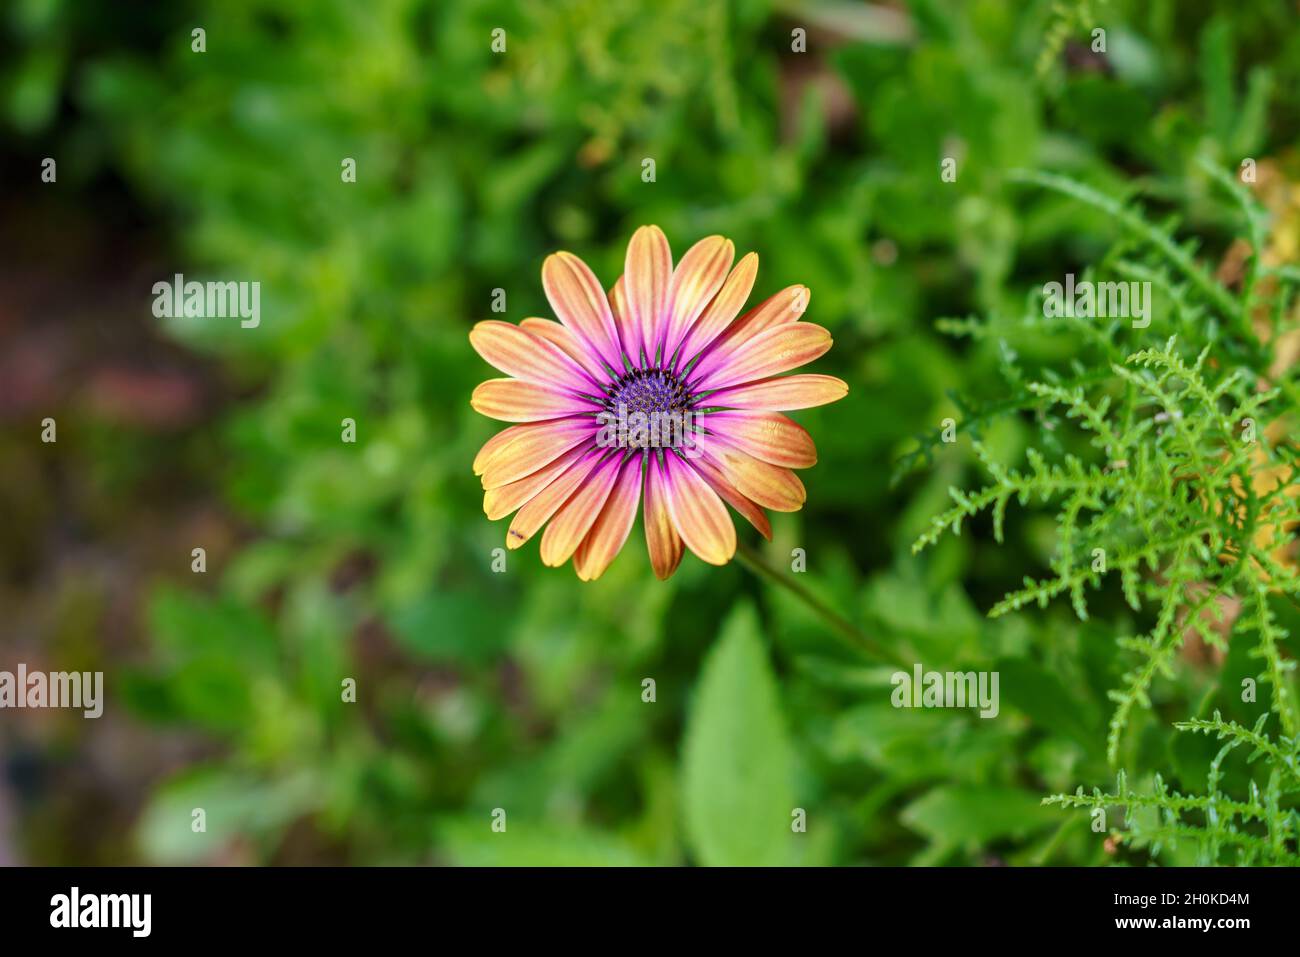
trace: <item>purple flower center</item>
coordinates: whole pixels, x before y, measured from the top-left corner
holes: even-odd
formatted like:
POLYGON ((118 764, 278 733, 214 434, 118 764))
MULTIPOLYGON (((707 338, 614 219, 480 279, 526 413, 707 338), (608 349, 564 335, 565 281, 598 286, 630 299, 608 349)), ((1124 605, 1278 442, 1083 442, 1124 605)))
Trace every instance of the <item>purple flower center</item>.
POLYGON ((684 382, 671 372, 657 368, 634 370, 623 375, 612 387, 607 406, 616 413, 621 405, 629 412, 655 413, 682 412, 689 407, 691 399, 684 382))
POLYGON ((609 388, 603 423, 608 429, 606 442, 597 442, 625 449, 658 448, 677 448, 690 445, 693 430, 691 424, 694 396, 684 381, 673 372, 655 367, 627 372, 609 388))

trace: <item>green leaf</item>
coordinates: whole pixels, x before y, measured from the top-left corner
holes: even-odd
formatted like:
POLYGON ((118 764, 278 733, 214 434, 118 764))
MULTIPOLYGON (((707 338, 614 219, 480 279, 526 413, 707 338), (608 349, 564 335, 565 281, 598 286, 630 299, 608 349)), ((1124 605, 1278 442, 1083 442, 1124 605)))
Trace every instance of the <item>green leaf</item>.
POLYGON ((142 815, 136 831, 137 846, 148 861, 158 864, 187 864, 209 862, 237 840, 275 840, 280 831, 293 820, 319 807, 321 784, 305 771, 272 782, 216 767, 200 767, 171 779, 156 793, 142 815), (197 810, 202 810, 203 830, 197 830, 197 810))
POLYGON ((926 779, 940 779, 950 781, 984 781, 1004 761, 1007 750, 1015 745, 1008 728, 996 721, 972 722, 956 711, 903 709, 893 707, 888 700, 888 691, 881 691, 879 702, 852 707, 838 715, 828 726, 823 745, 829 758, 838 762, 865 762, 896 781, 911 782, 926 779))
POLYGON ((1015 789, 992 787, 955 787, 941 786, 929 792, 903 810, 901 820, 910 828, 926 836, 935 844, 950 847, 956 847, 971 843, 983 845, 1004 837, 1021 837, 1059 822, 1059 815, 1041 804, 1041 795, 1015 789))
POLYGON ((708 866, 758 866, 786 864, 791 860, 792 769, 793 755, 780 707, 777 686, 760 637, 757 615, 747 602, 732 611, 706 660, 688 721, 683 758, 683 796, 687 837, 698 861, 708 866))
POLYGON ((485 813, 479 817, 462 816, 441 821, 437 828, 439 849, 456 865, 479 867, 581 867, 644 866, 650 863, 618 836, 597 830, 573 826, 557 826, 507 818, 506 831, 493 832, 491 817, 485 813))
POLYGON ((1047 731, 1065 736, 1091 751, 1097 750, 1102 737, 1101 718, 1094 703, 1074 695, 1057 676, 1030 660, 1018 658, 1004 658, 997 661, 996 670, 1000 676, 999 692, 1003 700, 1026 715, 1038 726, 1047 731))

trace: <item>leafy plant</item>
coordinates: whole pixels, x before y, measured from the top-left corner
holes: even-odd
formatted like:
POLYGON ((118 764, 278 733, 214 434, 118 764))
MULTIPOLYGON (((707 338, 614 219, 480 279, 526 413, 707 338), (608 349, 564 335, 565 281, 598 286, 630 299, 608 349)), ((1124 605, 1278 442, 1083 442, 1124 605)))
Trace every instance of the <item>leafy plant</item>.
MULTIPOLYGON (((1092 809, 1041 804, 1128 771, 1122 835, 1161 821, 1138 801, 1182 799, 1176 827, 1210 835, 1220 820, 1219 860, 1269 862, 1284 854, 1228 852, 1251 839, 1294 852, 1290 755, 1298 627, 1288 536, 1296 387, 1289 349, 1300 203, 1287 199, 1298 176, 1300 37, 1291 0, 921 1, 884 4, 598 0, 179 0, 128 16, 71 0, 19 0, 0 11, 0 122, 7 168, 34 188, 10 191, 19 276, 4 324, 1 512, 13 519, 0 547, 0 601, 32 656, 107 673, 108 719, 3 742, 35 783, 13 798, 21 855, 40 861, 548 864, 1099 864, 1157 848, 1089 831, 1092 809), (547 253, 566 248, 616 277, 631 230, 653 221, 684 242, 720 232, 763 258, 756 297, 798 281, 813 289, 808 317, 835 334, 825 370, 853 384, 842 404, 794 414, 818 439, 805 510, 773 517, 773 542, 743 541, 747 567, 707 568, 691 559, 664 585, 632 547, 599 582, 584 587, 526 557, 492 568, 502 532, 484 519, 470 461, 493 429, 467 406, 481 371, 465 339, 476 320, 546 314, 537 275, 547 253), (1150 327, 1046 317, 1025 290, 1070 269, 1087 279, 1151 281, 1157 295, 1150 327), (262 325, 152 317, 149 284, 174 276, 261 281, 262 325), (891 674, 913 665, 1001 673, 1000 716, 891 706, 891 674), (162 355, 203 367, 201 414, 170 429, 112 416, 115 389, 153 413, 173 394, 133 387, 162 355), (1226 739, 1172 728, 1217 713, 1272 746, 1242 742, 1210 769, 1226 739), (1198 153, 1229 169, 1254 157, 1266 216, 1230 178, 1187 160, 1198 153), (907 438, 950 416, 961 420, 959 443, 907 438), (31 423, 57 415, 59 443, 35 444, 31 423), (45 157, 58 157, 58 183, 36 182, 45 157), (207 573, 190 572, 194 545, 208 545, 207 573), (338 441, 343 417, 356 419, 357 443, 338 441)), ((1163 862, 1208 860, 1196 838, 1158 841, 1163 862)))
POLYGON ((1262 735, 1267 712, 1247 731, 1234 722, 1193 720, 1178 726, 1230 739, 1212 762, 1206 794, 1191 798, 1168 790, 1157 776, 1148 795, 1135 795, 1122 776, 1116 794, 1049 798, 1066 806, 1154 808, 1164 812, 1163 830, 1130 833, 1156 853, 1166 837, 1193 836, 1210 862, 1227 843, 1240 847, 1245 860, 1294 857, 1296 812, 1284 808, 1298 792, 1296 739, 1300 718, 1287 633, 1276 610, 1300 593, 1292 536, 1300 517, 1297 451, 1292 442, 1298 409, 1295 370, 1277 348, 1294 299, 1295 271, 1264 262, 1267 215, 1235 181, 1202 162, 1201 168, 1232 196, 1244 216, 1249 247, 1237 289, 1232 292, 1198 265, 1194 243, 1177 241, 1171 224, 1153 225, 1140 210, 1068 178, 1042 173, 1020 173, 1017 181, 1056 191, 1108 214, 1125 235, 1085 280, 1147 281, 1158 292, 1148 321, 1056 313, 1035 296, 1015 319, 943 321, 946 331, 999 344, 1009 391, 995 405, 968 410, 962 423, 991 482, 970 492, 951 488, 952 506, 934 518, 912 548, 918 552, 988 511, 995 540, 1002 542, 1009 504, 1038 504, 1055 517, 1055 542, 1046 576, 1028 578, 989 610, 992 618, 1067 596, 1079 620, 1089 620, 1089 594, 1115 588, 1147 627, 1130 633, 1120 620, 1113 627, 1129 665, 1109 695, 1113 703, 1105 751, 1112 766, 1119 761, 1135 709, 1151 708, 1155 686, 1177 670, 1179 653, 1196 640, 1219 654, 1246 643, 1258 670, 1243 681, 1242 701, 1254 702, 1255 681, 1282 731, 1276 743, 1262 735), (998 459, 981 436, 1000 416, 1032 416, 1040 433, 1022 468, 998 459), (1262 785, 1251 777, 1249 800, 1234 804, 1219 793, 1222 762, 1241 743, 1251 743, 1268 776, 1262 785), (1067 367, 1022 368, 1013 350, 1019 336, 1070 336, 1079 344, 1067 367), (1204 813, 1200 826, 1176 818, 1189 809, 1204 813), (1262 822, 1268 833, 1259 838, 1243 827, 1262 822))
POLYGON ((1226 720, 1216 711, 1211 720, 1192 720, 1175 725, 1181 731, 1201 732, 1225 741, 1211 762, 1205 793, 1198 795, 1185 795, 1169 789, 1157 773, 1149 793, 1136 793, 1130 790, 1126 773, 1118 772, 1115 793, 1104 794, 1098 789, 1086 796, 1081 786, 1074 795, 1053 795, 1043 803, 1105 811, 1108 807, 1119 806, 1127 809, 1127 829, 1114 835, 1129 845, 1148 849, 1154 857, 1166 846, 1176 849, 1180 840, 1195 846, 1197 864, 1212 866, 1224 863, 1282 865, 1300 865, 1296 844, 1300 831, 1300 815, 1295 808, 1284 809, 1283 801, 1300 790, 1297 762, 1300 751, 1294 738, 1281 737, 1276 743, 1261 731, 1269 715, 1262 715, 1252 729, 1226 720), (1252 777, 1246 799, 1236 801, 1219 790, 1225 757, 1242 745, 1250 748, 1249 762, 1263 757, 1268 771, 1263 789, 1252 777), (1188 813, 1195 815, 1190 822, 1184 818, 1188 813))

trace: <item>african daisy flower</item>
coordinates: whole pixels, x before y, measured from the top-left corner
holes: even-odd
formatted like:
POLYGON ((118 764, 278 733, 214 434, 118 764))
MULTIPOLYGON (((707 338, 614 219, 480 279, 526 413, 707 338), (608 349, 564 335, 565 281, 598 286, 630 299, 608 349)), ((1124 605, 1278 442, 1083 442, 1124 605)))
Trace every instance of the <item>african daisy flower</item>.
POLYGON ((780 412, 833 402, 848 393, 845 382, 826 375, 780 375, 824 355, 833 342, 827 329, 799 320, 809 301, 809 289, 796 284, 737 317, 757 277, 757 254, 749 253, 734 266, 734 243, 720 236, 707 237, 689 249, 674 269, 668 240, 656 225, 637 229, 627 249, 624 274, 607 295, 593 272, 578 257, 563 251, 547 257, 542 270, 543 289, 559 321, 531 317, 516 325, 502 321, 480 321, 470 333, 471 344, 484 359, 509 377, 488 380, 475 389, 470 403, 481 414, 513 424, 486 442, 473 463, 485 489, 484 510, 491 520, 515 513, 506 535, 509 548, 520 547, 545 526, 539 550, 545 565, 560 566, 572 557, 579 578, 592 581, 603 573, 628 539, 640 503, 653 571, 661 580, 673 575, 686 547, 706 562, 721 566, 733 557, 738 539, 724 501, 771 539, 766 510, 797 511, 806 499, 805 488, 793 470, 815 465, 817 455, 809 433, 780 412))

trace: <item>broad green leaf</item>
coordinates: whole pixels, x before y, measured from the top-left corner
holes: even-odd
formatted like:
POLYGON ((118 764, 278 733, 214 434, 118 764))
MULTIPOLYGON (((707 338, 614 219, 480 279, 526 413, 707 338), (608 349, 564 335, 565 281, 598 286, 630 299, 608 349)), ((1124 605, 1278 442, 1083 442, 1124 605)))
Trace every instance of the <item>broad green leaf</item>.
POLYGON ((1042 806, 1040 794, 1010 788, 941 786, 932 790, 905 808, 901 815, 901 822, 939 845, 956 847, 971 843, 982 845, 1005 837, 1021 837, 1061 821, 1058 809, 1042 806))
POLYGON ((780 706, 777 685, 766 656, 755 611, 748 603, 737 606, 724 624, 721 635, 706 660, 688 720, 683 757, 683 797, 687 837, 697 861, 710 866, 781 865, 791 860, 792 769, 793 757, 780 706))
POLYGON ((850 708, 829 723, 822 743, 827 756, 837 762, 865 762, 897 781, 916 781, 924 779, 970 782, 984 781, 1005 759, 1006 752, 1015 744, 1006 725, 987 721, 972 722, 959 712, 945 709, 898 709, 889 704, 888 689, 876 692, 877 702, 850 708))
POLYGON ((505 816, 505 831, 493 831, 493 818, 486 813, 479 817, 463 816, 442 821, 437 828, 439 850, 453 864, 461 866, 562 867, 638 866, 649 864, 631 846, 616 835, 587 828, 541 824, 505 816))
POLYGON ((318 781, 306 773, 270 782, 217 768, 199 768, 171 779, 157 792, 142 815, 136 831, 137 844, 147 860, 157 864, 180 864, 209 862, 232 842, 272 838, 292 820, 319 807, 321 790, 318 781), (195 816, 198 810, 204 812, 201 819, 195 816), (196 830, 200 819, 204 828, 196 830))

